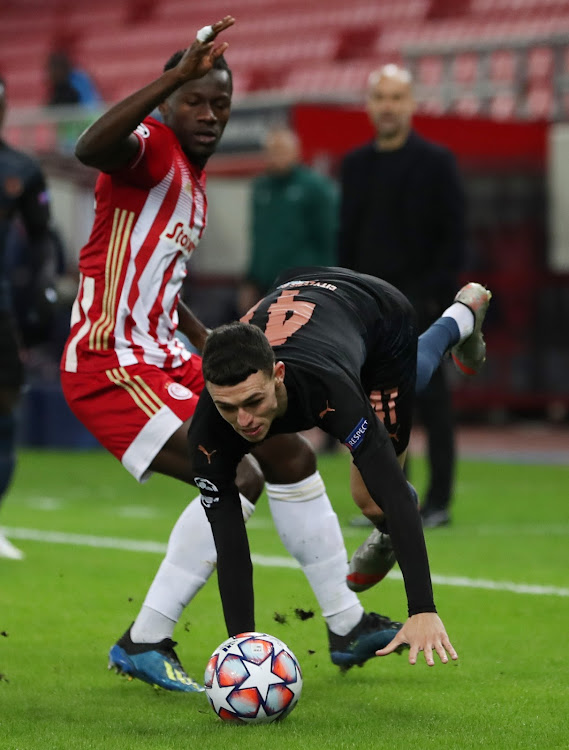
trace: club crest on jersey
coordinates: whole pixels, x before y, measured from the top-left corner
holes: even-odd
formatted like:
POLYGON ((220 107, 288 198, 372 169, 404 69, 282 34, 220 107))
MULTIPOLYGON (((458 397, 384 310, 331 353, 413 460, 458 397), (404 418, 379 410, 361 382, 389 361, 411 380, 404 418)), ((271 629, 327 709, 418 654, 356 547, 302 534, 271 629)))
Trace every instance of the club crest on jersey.
POLYGON ((200 233, 199 228, 195 227, 191 228, 183 222, 179 221, 168 225, 160 237, 161 240, 181 250, 188 255, 194 250, 199 240, 200 233))
POLYGON ((173 398, 177 400, 187 400, 193 397, 193 392, 189 389, 181 384, 174 382, 168 383, 167 391, 169 395, 173 398))
POLYGON ((344 443, 352 453, 356 449, 363 439, 368 428, 369 424, 367 419, 362 418, 358 423, 353 430, 346 439, 344 443))

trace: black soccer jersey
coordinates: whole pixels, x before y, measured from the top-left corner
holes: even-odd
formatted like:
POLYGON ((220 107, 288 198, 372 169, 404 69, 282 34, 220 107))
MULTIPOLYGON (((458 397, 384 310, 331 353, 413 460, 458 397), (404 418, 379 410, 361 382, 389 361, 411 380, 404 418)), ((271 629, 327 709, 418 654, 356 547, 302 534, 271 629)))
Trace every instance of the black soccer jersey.
MULTIPOLYGON (((416 368, 417 337, 412 309, 403 295, 387 283, 342 269, 324 268, 307 270, 279 279, 278 284, 243 320, 261 327, 274 349, 276 359, 285 362, 285 384, 288 400, 285 415, 275 419, 266 438, 318 426, 347 446, 371 496, 384 511, 406 587, 410 614, 435 610, 426 551, 419 514, 395 455, 408 446, 416 368), (377 414, 368 400, 371 391, 382 393, 382 406, 377 414)), ((254 628, 251 579, 247 571, 250 561, 235 479, 237 463, 255 446, 237 434, 218 412, 207 391, 203 391, 189 431, 190 454, 195 477, 213 531, 218 553, 218 576, 226 620, 230 634, 254 628)))

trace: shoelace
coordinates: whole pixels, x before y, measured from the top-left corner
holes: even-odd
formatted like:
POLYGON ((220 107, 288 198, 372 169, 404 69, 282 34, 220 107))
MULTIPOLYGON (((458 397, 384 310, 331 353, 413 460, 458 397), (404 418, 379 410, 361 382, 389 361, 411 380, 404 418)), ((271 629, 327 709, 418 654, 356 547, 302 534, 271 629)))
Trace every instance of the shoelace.
POLYGON ((381 629, 381 630, 388 629, 393 629, 402 627, 402 623, 396 621, 392 621, 389 617, 380 615, 374 612, 370 612, 367 616, 364 629, 362 629, 362 632, 381 629))

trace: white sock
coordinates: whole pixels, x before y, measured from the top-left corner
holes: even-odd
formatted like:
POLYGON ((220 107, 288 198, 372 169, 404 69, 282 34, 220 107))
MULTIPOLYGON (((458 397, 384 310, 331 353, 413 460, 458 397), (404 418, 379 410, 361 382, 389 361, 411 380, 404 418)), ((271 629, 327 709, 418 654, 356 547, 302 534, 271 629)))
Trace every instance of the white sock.
POLYGON ((464 304, 459 302, 455 302, 442 313, 441 317, 449 317, 455 320, 459 329, 461 342, 468 338, 473 333, 474 327, 474 313, 464 304))
POLYGON ((347 555, 337 516, 333 510, 320 474, 317 472, 301 482, 286 485, 266 483, 269 504, 275 525, 281 539, 287 550, 300 564, 317 599, 330 630, 340 635, 345 635, 361 620, 364 610, 356 594, 348 589, 346 582, 348 567, 347 555))
MULTIPOLYGON (((217 559, 215 546, 210 525, 198 495, 186 508, 177 521, 170 535, 166 555, 149 589, 142 607, 131 629, 131 639, 137 643, 156 643, 172 635, 175 627, 184 609, 206 582, 215 568, 217 559)), ((244 519, 248 520, 256 507, 240 494, 244 519)))

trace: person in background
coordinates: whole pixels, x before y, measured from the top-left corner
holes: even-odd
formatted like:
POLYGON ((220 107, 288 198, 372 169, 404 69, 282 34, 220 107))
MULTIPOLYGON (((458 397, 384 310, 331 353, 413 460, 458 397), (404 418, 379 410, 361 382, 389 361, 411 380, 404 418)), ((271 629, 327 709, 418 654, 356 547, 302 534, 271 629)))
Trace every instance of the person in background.
POLYGON ((55 50, 49 55, 47 63, 48 90, 49 92, 47 106, 78 105, 93 107, 102 103, 102 98, 91 76, 85 71, 74 66, 70 58, 65 51, 55 50))
POLYGON ((242 315, 263 296, 280 273, 292 266, 328 266, 336 264, 336 242, 338 201, 336 186, 331 180, 301 163, 298 136, 288 127, 277 127, 268 133, 265 144, 266 172, 256 178, 253 184, 251 208, 251 251, 248 269, 239 293, 238 312, 242 315))
MULTIPOLYGON (((29 330, 37 332, 37 328, 48 316, 52 303, 50 294, 55 294, 52 284, 53 260, 53 236, 50 230, 50 218, 49 199, 45 179, 39 164, 29 156, 11 147, 2 139, 1 134, 6 108, 6 86, 4 80, 0 79, 0 503, 10 484, 16 463, 16 408, 24 378, 23 364, 20 355, 20 336, 16 329, 6 254, 16 219, 21 221, 27 238, 30 267, 35 269, 34 275, 26 289, 25 321, 29 330)), ((0 533, 0 558, 22 559, 24 555, 4 535, 0 533)))
MULTIPOLYGON (((339 265, 386 280, 401 290, 412 303, 417 314, 419 330, 424 330, 439 316, 457 283, 457 275, 463 260, 465 240, 465 206, 464 193, 454 156, 448 149, 420 137, 412 128, 412 118, 415 106, 411 74, 405 69, 389 63, 370 75, 367 99, 367 112, 376 132, 374 140, 348 153, 341 166, 341 203, 339 237, 339 265)), ((423 523, 426 528, 449 524, 455 465, 454 425, 450 390, 443 367, 438 367, 427 389, 416 399, 416 409, 427 433, 430 482, 421 509, 423 523)))

